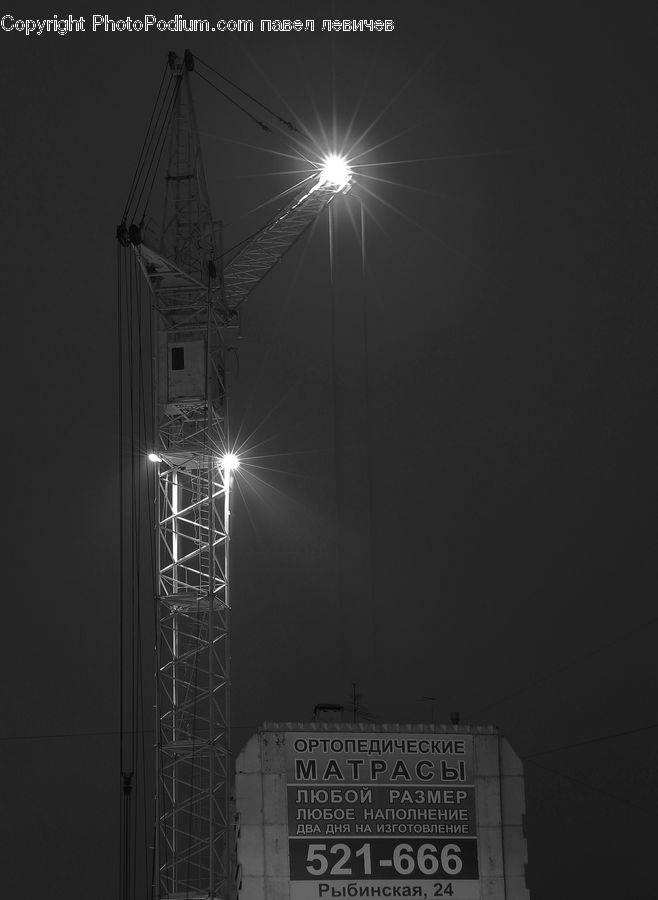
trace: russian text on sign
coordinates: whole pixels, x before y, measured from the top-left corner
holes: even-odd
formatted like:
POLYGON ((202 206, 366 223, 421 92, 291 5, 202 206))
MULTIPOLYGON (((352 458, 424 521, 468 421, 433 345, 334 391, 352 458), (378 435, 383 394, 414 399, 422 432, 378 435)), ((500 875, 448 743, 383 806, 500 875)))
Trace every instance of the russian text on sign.
POLYGON ((323 753, 359 753, 364 755, 393 753, 409 755, 413 754, 464 755, 467 751, 465 739, 449 738, 369 738, 365 739, 349 738, 296 738, 293 745, 295 751, 301 753, 319 751, 323 753))
POLYGON ((449 782, 458 781, 463 783, 466 779, 466 765, 461 759, 451 766, 446 760, 420 759, 410 768, 404 760, 398 759, 391 764, 386 759, 380 758, 365 760, 354 759, 346 760, 347 773, 341 768, 340 761, 331 757, 322 767, 318 767, 318 761, 312 758, 307 760, 295 758, 295 779, 299 781, 345 781, 347 775, 355 780, 363 775, 373 781, 396 781, 403 780, 410 783, 415 781, 428 782, 439 776, 440 780, 449 782), (360 771, 365 766, 365 772, 360 771))
POLYGON ((298 788, 296 794, 296 803, 329 803, 336 804, 347 803, 351 804, 358 803, 368 803, 372 802, 372 788, 366 788, 352 789, 334 788, 328 789, 298 788))

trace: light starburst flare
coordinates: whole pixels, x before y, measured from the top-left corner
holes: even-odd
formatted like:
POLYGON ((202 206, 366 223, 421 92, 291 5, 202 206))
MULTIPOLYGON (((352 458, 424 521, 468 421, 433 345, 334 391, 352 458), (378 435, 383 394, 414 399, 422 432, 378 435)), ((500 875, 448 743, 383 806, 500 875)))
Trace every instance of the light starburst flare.
POLYGON ((240 467, 240 460, 236 454, 231 452, 228 452, 220 458, 219 463, 220 468, 221 468, 228 472, 234 471, 240 467))
POLYGON ((348 186, 352 179, 352 171, 348 161, 346 158, 337 154, 329 154, 323 161, 320 171, 321 182, 326 183, 339 189, 348 186))

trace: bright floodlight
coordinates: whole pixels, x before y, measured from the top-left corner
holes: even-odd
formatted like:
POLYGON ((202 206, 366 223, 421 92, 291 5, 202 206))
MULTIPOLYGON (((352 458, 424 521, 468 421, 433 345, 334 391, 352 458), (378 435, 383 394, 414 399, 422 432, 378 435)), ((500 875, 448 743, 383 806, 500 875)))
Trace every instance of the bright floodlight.
POLYGON ((161 457, 157 454, 153 452, 149 452, 147 457, 149 461, 154 462, 162 462, 161 457))
POLYGON ((227 471, 232 471, 240 467, 240 461, 238 457, 233 453, 229 452, 222 456, 220 460, 220 466, 227 471))
POLYGON ((323 183, 327 183, 339 189, 347 186, 351 180, 352 176, 352 172, 345 158, 335 154, 330 154, 325 160, 321 172, 321 179, 323 183))

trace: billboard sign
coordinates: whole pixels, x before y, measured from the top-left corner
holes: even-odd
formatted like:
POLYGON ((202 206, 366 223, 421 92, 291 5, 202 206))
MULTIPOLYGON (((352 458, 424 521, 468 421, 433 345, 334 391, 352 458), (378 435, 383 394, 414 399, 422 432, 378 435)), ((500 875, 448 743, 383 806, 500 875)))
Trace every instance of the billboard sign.
POLYGON ((286 737, 287 803, 291 900, 330 900, 334 898, 432 898, 451 897, 455 900, 476 900, 479 896, 473 738, 471 734, 375 732, 287 732, 286 737))

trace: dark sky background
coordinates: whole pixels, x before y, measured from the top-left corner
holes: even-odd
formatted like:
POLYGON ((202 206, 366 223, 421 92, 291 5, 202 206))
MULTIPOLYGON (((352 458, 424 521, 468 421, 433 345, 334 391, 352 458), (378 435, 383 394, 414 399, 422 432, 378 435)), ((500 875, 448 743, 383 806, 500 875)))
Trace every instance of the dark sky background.
MULTIPOLYGON (((648 15, 616 5, 441 2, 195 6, 185 16, 338 18, 393 18, 395 32, 368 34, 49 35, 1 34, 5 471, 4 680, 1 733, 3 895, 116 898, 119 836, 116 392, 116 225, 120 218, 168 49, 192 51, 318 137, 318 120, 342 135, 353 113, 369 166, 337 208, 332 281, 326 216, 252 296, 246 309, 239 376, 233 379, 232 427, 247 439, 253 461, 242 469, 233 525, 233 741, 236 752, 261 721, 309 721, 318 702, 349 703, 354 681, 370 713, 382 722, 430 722, 432 695, 436 722, 459 710, 464 722, 498 724, 526 765, 529 884, 533 898, 658 898, 655 864, 658 730, 656 695, 657 388, 655 25, 648 15), (365 263, 353 228, 364 202, 366 228, 365 263)), ((295 182, 284 135, 266 135, 199 81, 194 85, 214 214, 225 221, 227 244, 249 233, 268 212, 246 213, 295 182)), ((116 17, 150 12, 134 6, 115 9, 116 17)))

